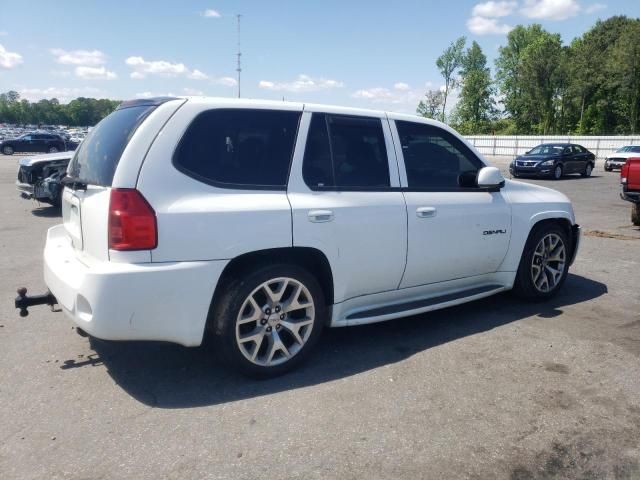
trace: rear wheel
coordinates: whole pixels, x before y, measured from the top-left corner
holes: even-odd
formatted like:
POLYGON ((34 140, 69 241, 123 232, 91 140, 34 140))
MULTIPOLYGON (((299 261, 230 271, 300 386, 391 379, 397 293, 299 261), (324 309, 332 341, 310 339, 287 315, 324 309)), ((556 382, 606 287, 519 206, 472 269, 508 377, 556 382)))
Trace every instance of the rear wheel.
POLYGON ((632 223, 636 226, 640 226, 640 203, 634 203, 632 204, 631 213, 631 219, 632 223))
POLYGON ((53 146, 48 149, 48 153, 57 153, 59 151, 57 147, 56 147, 53 146))
POLYGON ((9 146, 4 146, 2 149, 3 154, 6 155, 11 155, 15 152, 14 151, 13 147, 9 146))
POLYGON ((519 297, 531 300, 544 300, 550 298, 556 294, 564 282, 568 272, 570 253, 570 245, 566 233, 562 227, 555 223, 544 223, 539 226, 534 227, 525 246, 516 277, 513 290, 519 297))
POLYGON ((553 177, 556 181, 557 180, 561 179, 563 172, 562 166, 560 165, 556 165, 553 171, 553 177))
POLYGON ((590 177, 593 169, 593 167, 591 163, 588 163, 585 168, 584 172, 582 174, 583 177, 590 177))
POLYGON ((209 328, 215 350, 225 364, 249 376, 260 378, 268 378, 283 374, 296 366, 305 359, 319 338, 326 316, 326 309, 323 292, 317 280, 307 271, 297 266, 283 264, 264 267, 235 279, 227 285, 221 295, 217 296, 209 323, 209 328))

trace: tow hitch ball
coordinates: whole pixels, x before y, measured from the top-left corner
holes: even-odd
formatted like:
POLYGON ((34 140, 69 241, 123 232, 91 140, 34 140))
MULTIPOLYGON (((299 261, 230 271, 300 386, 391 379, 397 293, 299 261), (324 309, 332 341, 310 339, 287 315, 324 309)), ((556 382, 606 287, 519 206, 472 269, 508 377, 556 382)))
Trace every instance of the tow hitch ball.
POLYGON ((54 295, 49 290, 47 293, 39 295, 27 296, 27 288, 22 287, 17 290, 18 295, 15 300, 15 308, 20 309, 19 315, 23 317, 29 316, 28 307, 39 305, 49 305, 52 309, 58 303, 54 295))

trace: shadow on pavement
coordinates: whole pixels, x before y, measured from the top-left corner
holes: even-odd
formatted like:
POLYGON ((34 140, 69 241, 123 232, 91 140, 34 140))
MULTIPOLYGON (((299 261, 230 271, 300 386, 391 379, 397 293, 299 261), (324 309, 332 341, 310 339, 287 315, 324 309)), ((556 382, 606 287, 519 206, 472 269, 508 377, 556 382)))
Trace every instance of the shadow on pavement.
POLYGON ((41 204, 42 205, 32 210, 32 215, 39 217, 48 218, 61 217, 62 213, 60 207, 50 206, 49 205, 41 204))
POLYGON ((97 354, 83 362, 66 361, 63 369, 103 364, 116 383, 137 400, 147 405, 162 408, 186 408, 224 403, 309 386, 350 376, 406 359, 414 354, 442 344, 508 324, 532 316, 547 318, 562 316, 562 308, 596 298, 608 292, 606 285, 583 277, 570 274, 562 291, 557 297, 546 303, 523 303, 506 293, 460 306, 398 320, 363 326, 333 329, 327 329, 307 362, 295 371, 273 380, 254 381, 228 371, 216 363, 215 356, 206 348, 187 348, 172 344, 156 342, 111 342, 90 338, 90 344, 97 354))

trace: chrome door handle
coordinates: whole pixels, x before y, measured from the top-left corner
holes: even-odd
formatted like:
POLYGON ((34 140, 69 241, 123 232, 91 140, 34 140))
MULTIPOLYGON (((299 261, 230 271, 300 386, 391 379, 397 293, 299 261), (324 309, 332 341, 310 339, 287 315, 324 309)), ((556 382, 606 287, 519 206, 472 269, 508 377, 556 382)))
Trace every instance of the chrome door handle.
POLYGON ((434 207, 421 207, 417 208, 416 213, 417 217, 422 218, 431 218, 436 216, 437 212, 436 208, 434 207))
POLYGON ((333 220, 334 216, 333 212, 329 210, 312 210, 308 212, 308 217, 311 222, 317 223, 328 222, 333 220))

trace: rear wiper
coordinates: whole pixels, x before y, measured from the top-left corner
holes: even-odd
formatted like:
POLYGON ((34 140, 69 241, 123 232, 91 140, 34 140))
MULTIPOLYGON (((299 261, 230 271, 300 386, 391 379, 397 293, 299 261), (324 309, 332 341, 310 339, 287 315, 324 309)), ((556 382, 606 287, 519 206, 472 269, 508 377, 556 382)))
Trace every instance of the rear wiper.
POLYGON ((87 187, 87 183, 75 178, 68 176, 66 176, 62 178, 61 183, 65 186, 70 188, 73 190, 85 190, 86 192, 87 187))

